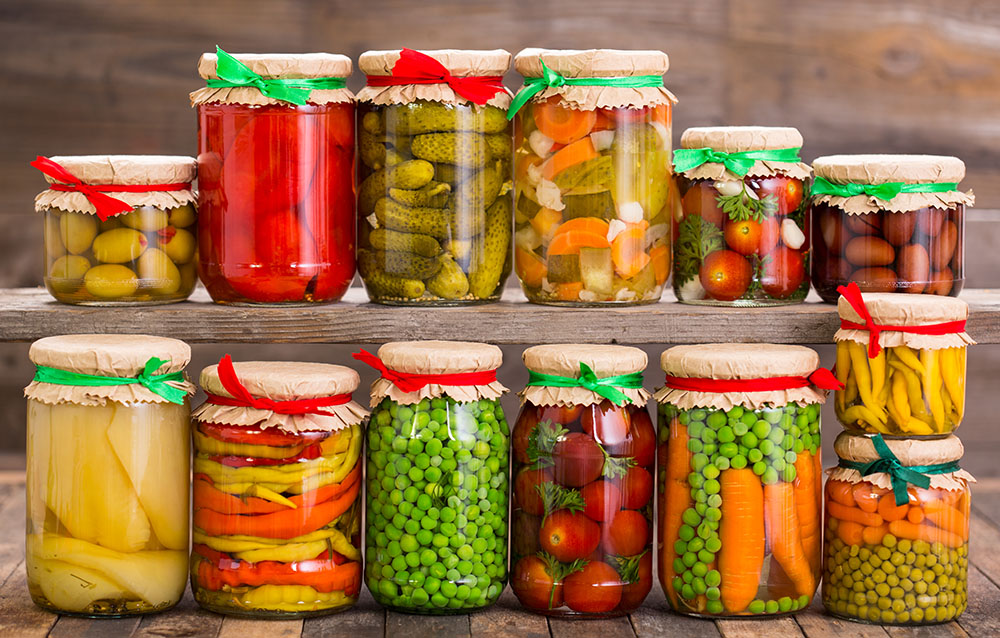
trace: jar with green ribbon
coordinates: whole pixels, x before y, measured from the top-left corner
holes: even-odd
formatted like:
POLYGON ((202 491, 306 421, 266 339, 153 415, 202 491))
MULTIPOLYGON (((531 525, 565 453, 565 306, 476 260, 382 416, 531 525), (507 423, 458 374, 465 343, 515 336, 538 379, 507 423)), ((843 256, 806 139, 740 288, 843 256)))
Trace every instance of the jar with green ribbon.
POLYGON ((812 265, 813 284, 818 294, 828 303, 837 302, 839 286, 854 282, 865 292, 918 293, 957 296, 964 284, 964 211, 975 202, 972 192, 959 190, 959 182, 965 177, 965 164, 957 157, 921 155, 837 155, 817 158, 813 164, 816 177, 811 193, 812 265))
POLYGON ((528 48, 515 56, 515 67, 524 77, 524 84, 512 103, 509 115, 517 124, 515 151, 515 269, 526 296, 531 302, 569 306, 627 305, 658 302, 670 273, 670 233, 673 211, 680 207, 670 168, 672 106, 677 100, 664 86, 663 76, 669 68, 669 56, 661 51, 555 50, 528 48))
POLYGON ((826 519, 824 569, 822 590, 824 607, 838 617, 886 625, 926 625, 953 621, 965 611, 968 600, 970 485, 976 480, 958 465, 965 449, 955 435, 940 439, 883 439, 881 435, 855 435, 844 432, 834 442, 839 464, 831 472, 825 488, 826 519))
POLYGON ((803 302, 810 286, 807 272, 809 249, 805 219, 808 202, 804 192, 811 170, 798 156, 804 140, 795 128, 745 126, 737 127, 704 127, 687 129, 681 137, 681 148, 674 153, 674 169, 678 176, 682 204, 675 214, 673 286, 679 302, 720 306, 774 306, 803 302))
POLYGON ((551 616, 598 618, 624 615, 638 608, 652 587, 653 480, 656 434, 645 406, 650 394, 643 388, 643 372, 648 360, 643 350, 620 346, 577 344, 531 346, 522 355, 530 377, 522 395, 523 405, 513 432, 514 499, 512 505, 511 587, 523 606, 529 610, 551 616))
POLYGON ((188 398, 196 388, 186 380, 184 369, 190 359, 190 348, 180 340, 138 335, 69 335, 44 338, 31 345, 29 356, 36 367, 35 377, 25 390, 27 401, 27 532, 25 554, 28 589, 35 604, 57 613, 94 617, 118 617, 162 611, 178 603, 186 587, 189 540, 190 440, 188 398))

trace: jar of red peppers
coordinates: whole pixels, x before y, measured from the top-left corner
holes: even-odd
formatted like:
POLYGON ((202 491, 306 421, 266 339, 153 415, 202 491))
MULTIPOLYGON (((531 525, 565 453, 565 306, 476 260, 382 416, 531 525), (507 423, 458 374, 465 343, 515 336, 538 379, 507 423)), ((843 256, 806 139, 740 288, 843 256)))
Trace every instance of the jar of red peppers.
POLYGON ((505 116, 511 97, 501 80, 511 61, 507 50, 475 51, 446 50, 422 52, 404 49, 392 51, 368 51, 361 55, 358 67, 367 74, 367 86, 359 92, 359 186, 358 190, 359 270, 372 302, 400 305, 464 305, 498 300, 511 267, 511 128, 505 116))
POLYGON ((714 127, 687 129, 681 137, 681 149, 675 152, 674 167, 680 183, 681 209, 674 219, 674 290, 680 302, 724 306, 764 306, 783 305, 802 302, 808 293, 808 229, 805 181, 812 170, 798 158, 803 136, 795 129, 779 127, 714 127))
POLYGON ((854 281, 863 292, 900 292, 957 296, 964 285, 964 211, 975 202, 972 192, 961 192, 957 185, 965 175, 965 164, 956 157, 911 155, 842 155, 817 158, 813 165, 816 175, 812 196, 812 232, 815 251, 812 263, 813 286, 825 302, 836 302, 838 286, 854 281))
POLYGON ((232 362, 227 354, 218 365, 203 369, 200 382, 208 398, 194 413, 193 551, 191 557, 191 582, 195 600, 206 609, 219 613, 265 619, 306 617, 349 609, 356 601, 361 588, 362 562, 360 541, 363 422, 368 412, 350 399, 360 380, 356 372, 343 366, 293 362, 232 362))
POLYGON ((662 84, 670 61, 663 51, 563 50, 528 49, 519 52, 514 65, 525 78, 525 85, 517 95, 511 111, 517 113, 516 149, 515 268, 528 301, 569 306, 650 303, 658 301, 670 272, 670 222, 679 200, 670 169, 672 106, 677 100, 662 84))
POLYGON ((805 347, 762 344, 712 344, 674 347, 664 352, 660 363, 666 374, 666 385, 654 395, 659 403, 659 446, 658 515, 659 578, 672 610, 694 616, 760 616, 800 611, 809 606, 821 574, 821 508, 820 413, 826 390, 837 387, 831 371, 819 367, 818 354, 805 347))
POLYGON ((534 346, 522 354, 530 377, 522 396, 524 402, 513 433, 514 481, 511 588, 527 609, 547 615, 597 618, 624 615, 638 608, 652 587, 653 478, 656 434, 645 406, 649 394, 642 388, 642 373, 647 361, 645 353, 634 347, 571 344, 534 346))
POLYGON ((218 49, 217 54, 203 54, 198 69, 208 86, 190 94, 199 113, 199 252, 201 279, 215 302, 231 304, 301 304, 336 301, 347 291, 354 274, 354 109, 352 93, 344 87, 344 78, 351 73, 351 59, 338 54, 244 54, 232 56, 218 49))

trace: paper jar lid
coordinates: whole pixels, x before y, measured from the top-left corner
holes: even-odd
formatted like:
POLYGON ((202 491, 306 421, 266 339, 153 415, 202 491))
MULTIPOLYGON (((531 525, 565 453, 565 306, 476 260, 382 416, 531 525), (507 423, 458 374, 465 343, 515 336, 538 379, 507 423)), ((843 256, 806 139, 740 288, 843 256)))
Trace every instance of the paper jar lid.
MULTIPOLYGON (((964 448, 959 438, 953 435, 935 439, 915 438, 884 438, 885 444, 903 466, 913 466, 930 465, 960 461, 964 453, 964 448)), ((834 448, 839 458, 849 461, 864 463, 869 463, 880 458, 874 446, 872 435, 859 435, 843 432, 836 437, 834 448)), ((865 481, 882 488, 891 489, 891 479, 886 473, 876 473, 862 477, 859 471, 851 468, 835 467, 830 472, 830 479, 846 481, 853 484, 865 481)), ((951 490, 965 489, 968 482, 975 482, 974 477, 962 468, 952 472, 941 474, 928 474, 931 488, 951 490)))
MULTIPOLYGON (((686 129, 681 136, 680 147, 686 149, 710 148, 714 150, 729 153, 764 150, 777 150, 791 148, 799 148, 803 146, 803 137, 797 129, 789 127, 737 126, 722 126, 718 127, 696 127, 686 129)), ((806 179, 813 173, 809 165, 803 162, 784 162, 757 160, 746 175, 752 177, 765 177, 781 175, 798 179, 806 179)), ((731 173, 721 163, 706 163, 682 173, 688 179, 742 179, 731 173)))
MULTIPOLYGON (((510 67, 511 54, 504 49, 481 50, 440 49, 419 51, 442 64, 454 77, 480 77, 503 76, 510 67)), ((406 104, 419 100, 435 101, 450 104, 472 104, 447 85, 443 84, 414 84, 380 87, 366 86, 359 91, 357 100, 379 104, 406 104)), ((389 76, 400 57, 401 49, 365 51, 358 59, 358 68, 368 76, 389 76)), ((509 91, 505 90, 496 94, 485 104, 506 110, 512 100, 509 91)))
MULTIPOLYGON (((530 370, 537 373, 578 378, 581 371, 581 363, 587 364, 599 379, 645 371, 648 356, 642 350, 632 347, 613 345, 587 344, 547 344, 527 348, 522 355, 524 365, 530 370)), ((524 400, 535 405, 554 405, 558 406, 591 405, 605 401, 603 397, 588 389, 579 387, 527 386, 521 395, 524 400)), ((641 407, 646 403, 650 395, 644 388, 619 388, 634 404, 641 407)))
MULTIPOLYGON (((266 79, 345 78, 352 74, 352 62, 350 58, 342 54, 320 53, 290 54, 286 53, 236 53, 231 56, 247 66, 250 70, 266 79)), ((190 94, 191 104, 218 103, 254 105, 284 105, 295 106, 283 101, 265 96, 255 87, 201 87, 190 94)), ((316 89, 311 91, 308 102, 315 104, 341 103, 354 101, 353 93, 346 88, 338 89, 316 89)), ((199 58, 198 69, 199 76, 204 79, 217 79, 218 54, 206 52, 199 58)))
MULTIPOLYGON (((876 324, 890 326, 920 326, 966 320, 969 316, 969 307, 966 302, 958 298, 935 295, 896 293, 861 293, 864 304, 876 324)), ((882 347, 894 347, 904 345, 919 349, 941 349, 971 345, 976 342, 965 332, 940 335, 925 335, 894 331, 880 331, 879 342, 882 347)), ((840 328, 835 335, 835 341, 847 340, 865 344, 869 344, 870 336, 869 330, 840 328)), ((839 318, 857 324, 866 323, 842 295, 837 304, 839 318)))

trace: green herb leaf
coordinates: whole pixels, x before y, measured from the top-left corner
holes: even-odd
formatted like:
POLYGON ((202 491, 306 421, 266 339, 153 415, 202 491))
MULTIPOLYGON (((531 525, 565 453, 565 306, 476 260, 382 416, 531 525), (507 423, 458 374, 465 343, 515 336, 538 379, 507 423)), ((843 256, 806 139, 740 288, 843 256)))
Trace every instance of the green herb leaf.
POLYGON ((612 566, 614 567, 625 584, 631 584, 640 581, 639 570, 640 563, 643 556, 649 551, 648 549, 637 555, 629 557, 614 555, 610 557, 612 566))
POLYGON ((607 478, 623 478, 626 474, 629 468, 636 465, 634 458, 630 457, 614 457, 607 453, 603 446, 599 444, 605 459, 602 471, 602 475, 607 478))
POLYGON ((546 573, 552 578, 553 584, 550 594, 549 603, 549 609, 553 609, 555 587, 571 574, 581 571, 590 561, 583 559, 578 559, 570 563, 564 563, 560 562, 553 556, 543 551, 539 551, 536 555, 544 562, 546 573))
POLYGON ((742 192, 731 196, 720 195, 716 198, 718 205, 731 221, 741 221, 754 220, 761 223, 778 211, 777 197, 772 194, 760 199, 751 196, 747 191, 745 182, 742 192))
POLYGON ((534 464, 533 469, 539 469, 555 465, 551 455, 558 440, 568 434, 568 430, 557 424, 548 421, 544 421, 537 424, 530 434, 526 452, 530 462, 534 464))
POLYGON ((786 215, 786 217, 793 220, 800 229, 805 229, 805 216, 809 208, 810 186, 803 181, 803 196, 797 208, 793 211, 786 215))
POLYGON ((585 506, 585 502, 578 489, 563 487, 552 481, 547 481, 534 486, 542 500, 545 514, 543 518, 543 523, 552 512, 562 509, 566 509, 572 512, 582 511, 585 506))
POLYGON ((716 226, 697 215, 688 215, 679 222, 677 238, 674 243, 675 275, 678 285, 683 285, 698 275, 702 262, 707 255, 722 248, 724 244, 723 232, 716 226))

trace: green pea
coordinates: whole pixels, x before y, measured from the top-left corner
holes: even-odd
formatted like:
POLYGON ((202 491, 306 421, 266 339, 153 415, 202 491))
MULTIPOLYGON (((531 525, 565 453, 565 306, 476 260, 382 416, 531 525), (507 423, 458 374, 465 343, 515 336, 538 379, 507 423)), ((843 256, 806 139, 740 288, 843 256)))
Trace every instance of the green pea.
POLYGON ((721 471, 725 470, 730 468, 731 464, 730 459, 723 456, 716 456, 713 462, 716 468, 721 471))
POLYGON ((791 610, 793 603, 792 598, 785 596, 778 599, 777 603, 779 612, 787 612, 791 610))
POLYGON ((765 602, 765 612, 769 614, 773 614, 778 613, 779 609, 779 605, 777 601, 773 600, 769 600, 765 602))
POLYGON ((693 438, 688 441, 688 448, 690 452, 694 453, 698 453, 702 452, 704 448, 703 443, 699 440, 693 438))
POLYGON ((719 493, 721 489, 721 485, 718 480, 714 479, 710 479, 705 481, 704 488, 705 492, 710 495, 719 493))
POLYGON ((718 587, 721 583, 721 573, 717 570, 713 569, 708 572, 705 576, 705 580, 706 584, 710 587, 718 587))
POLYGON ((767 465, 762 461, 758 461, 752 466, 752 470, 757 476, 762 476, 767 469, 769 469, 767 465))
POLYGON ((748 463, 746 456, 738 455, 733 457, 730 463, 731 467, 737 469, 742 469, 746 467, 748 463))
POLYGON ((721 443, 730 443, 735 441, 736 436, 732 428, 728 426, 723 426, 718 430, 717 440, 721 443))
POLYGON ((750 431, 750 427, 745 423, 741 421, 734 421, 731 426, 733 430, 735 436, 742 437, 750 431))
POLYGON ((759 438, 752 432, 748 432, 741 437, 740 441, 742 445, 749 449, 753 449, 758 447, 759 442, 759 438))
POLYGON ((763 600, 755 599, 748 606, 748 611, 752 614, 761 614, 765 612, 766 608, 766 604, 763 600))
POLYGON ((681 598, 688 600, 693 600, 696 596, 696 595, 691 585, 685 584, 681 589, 681 598))
POLYGON ((692 421, 688 427, 688 434, 690 438, 696 439, 700 439, 702 435, 705 430, 705 426, 703 423, 696 421, 692 421))
POLYGON ((770 456, 774 452, 775 448, 774 443, 768 439, 764 439, 759 442, 758 446, 758 450, 765 456, 770 456))
POLYGON ((705 544, 706 550, 714 554, 721 550, 722 544, 720 539, 717 535, 709 537, 710 538, 706 539, 705 544))
POLYGON ((700 472, 709 464, 710 460, 708 456, 702 453, 692 455, 691 462, 691 469, 696 472, 700 472))

